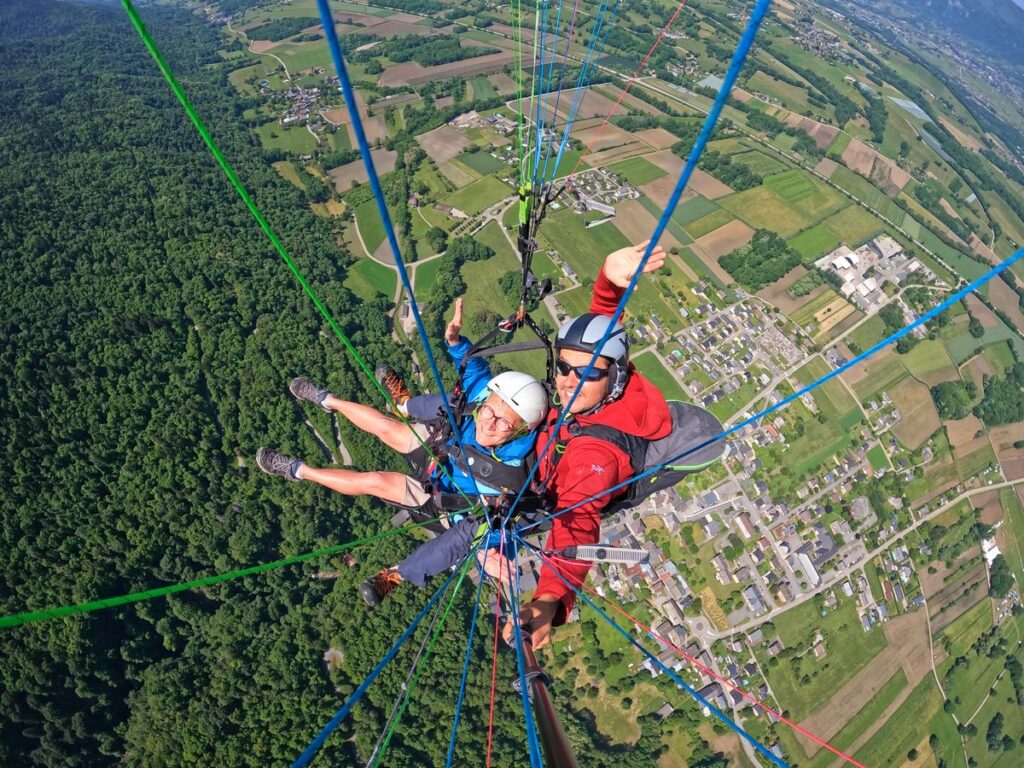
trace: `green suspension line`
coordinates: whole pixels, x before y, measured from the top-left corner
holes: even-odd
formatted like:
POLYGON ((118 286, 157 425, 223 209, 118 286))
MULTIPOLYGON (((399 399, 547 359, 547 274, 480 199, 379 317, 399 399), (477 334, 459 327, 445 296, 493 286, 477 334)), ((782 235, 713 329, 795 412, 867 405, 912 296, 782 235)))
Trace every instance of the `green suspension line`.
POLYGON ((303 562, 315 558, 338 553, 368 543, 421 527, 437 521, 433 520, 388 530, 382 533, 300 555, 293 556, 275 561, 172 585, 83 603, 62 606, 0 617, 0 628, 12 627, 37 621, 86 613, 165 596, 179 592, 191 590, 303 562))
MULTIPOLYGON (((358 365, 382 395, 391 409, 409 428, 415 438, 449 480, 453 480, 449 472, 413 428, 408 419, 401 415, 389 393, 376 379, 371 369, 351 343, 330 312, 318 297, 256 205, 235 172, 222 153, 165 61, 130 0, 120 0, 137 32, 195 127, 232 185, 298 282, 358 365)), ((457 490, 471 508, 475 504, 463 491, 457 490)))

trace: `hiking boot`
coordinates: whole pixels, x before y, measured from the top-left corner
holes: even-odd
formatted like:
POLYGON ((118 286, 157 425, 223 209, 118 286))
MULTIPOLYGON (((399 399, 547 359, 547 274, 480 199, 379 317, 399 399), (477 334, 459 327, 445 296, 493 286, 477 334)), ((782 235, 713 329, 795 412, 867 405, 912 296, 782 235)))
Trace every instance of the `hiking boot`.
POLYGON ((397 570, 384 568, 360 585, 359 591, 364 600, 369 607, 375 607, 392 592, 402 581, 397 570))
POLYGON ((256 455, 256 461, 259 468, 267 474, 283 477, 291 481, 297 482, 301 479, 296 474, 302 462, 299 460, 268 448, 260 447, 256 455))
POLYGON ((302 401, 307 401, 316 405, 326 412, 331 413, 331 409, 324 405, 324 399, 330 394, 328 389, 319 387, 309 379, 301 377, 292 378, 288 388, 295 398, 302 401))
POLYGON ((375 371, 375 378, 392 400, 396 408, 406 403, 410 398, 410 393, 404 382, 394 369, 388 365, 384 364, 377 367, 375 371))

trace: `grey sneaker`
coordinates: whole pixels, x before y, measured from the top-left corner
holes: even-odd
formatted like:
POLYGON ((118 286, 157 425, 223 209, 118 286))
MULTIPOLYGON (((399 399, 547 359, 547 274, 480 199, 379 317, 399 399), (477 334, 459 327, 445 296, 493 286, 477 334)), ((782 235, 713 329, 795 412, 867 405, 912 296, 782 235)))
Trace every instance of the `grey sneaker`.
POLYGON ((309 379, 301 377, 297 377, 292 379, 289 385, 290 392, 299 400, 311 402, 319 407, 330 414, 331 409, 325 406, 323 401, 329 393, 328 389, 319 387, 309 379))
POLYGON ((301 479, 297 475, 298 468, 303 463, 299 460, 268 448, 260 447, 257 452, 256 459, 258 467, 267 474, 283 477, 291 481, 297 482, 301 479))

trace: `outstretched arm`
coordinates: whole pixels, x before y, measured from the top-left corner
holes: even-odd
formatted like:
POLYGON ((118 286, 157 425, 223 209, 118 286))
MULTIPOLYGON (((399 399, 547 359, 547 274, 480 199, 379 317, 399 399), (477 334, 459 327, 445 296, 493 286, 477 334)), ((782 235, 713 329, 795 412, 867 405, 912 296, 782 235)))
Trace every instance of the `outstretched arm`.
MULTIPOLYGON (((472 345, 468 339, 461 335, 463 320, 463 300, 460 298, 456 300, 452 319, 447 326, 445 333, 445 340, 448 346, 448 352, 457 368, 461 365, 472 345)), ((462 378, 462 385, 467 394, 471 399, 490 377, 490 367, 484 359, 474 356, 467 361, 465 373, 462 378)))
MULTIPOLYGON (((641 261, 649 242, 645 241, 637 245, 620 249, 608 255, 594 284, 590 312, 608 315, 613 314, 624 291, 641 261)), ((659 244, 653 250, 644 268, 645 274, 654 271, 664 266, 666 255, 664 250, 659 244)))

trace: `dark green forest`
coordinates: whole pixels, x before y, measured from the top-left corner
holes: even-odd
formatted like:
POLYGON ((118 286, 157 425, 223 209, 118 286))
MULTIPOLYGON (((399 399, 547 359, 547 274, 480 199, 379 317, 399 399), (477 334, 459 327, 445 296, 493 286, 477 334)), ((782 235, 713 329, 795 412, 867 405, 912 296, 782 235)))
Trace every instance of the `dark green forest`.
MULTIPOLYGON (((307 551, 385 530, 393 510, 263 476, 251 459, 263 442, 325 461, 303 418, 330 434, 325 414, 301 412, 285 389, 291 375, 307 374, 352 397, 375 403, 372 392, 232 191, 119 8, 18 1, 0 8, 0 61, 5 72, 0 130, 0 250, 4 255, 0 365, 0 429, 4 474, 0 606, 5 614, 152 588, 307 551)), ((356 551, 357 565, 317 561, 169 598, 3 630, 0 765, 281 765, 296 757, 424 604, 428 593, 403 592, 385 609, 369 615, 355 588, 369 572, 406 554, 413 542, 405 535, 356 551), (341 671, 328 677, 321 657, 330 645, 345 654, 341 671), (313 571, 338 571, 337 580, 312 580, 313 571)), ((331 225, 309 214, 303 195, 275 175, 238 119, 241 109, 217 61, 218 35, 181 10, 146 8, 147 23, 221 147, 325 303, 366 359, 405 368, 408 353, 391 345, 385 304, 362 304, 341 285, 352 258, 338 248, 331 225)), ((431 765, 445 752, 471 602, 459 600, 419 689, 388 754, 389 765, 431 765)), ((402 653, 324 750, 324 764, 351 765, 370 753, 411 659, 402 653)), ((483 720, 490 671, 482 628, 456 762, 472 764, 486 736, 483 720)), ((522 719, 517 698, 499 697, 498 754, 521 754, 522 719)), ((345 437, 358 465, 401 468, 372 439, 345 437)), ((512 659, 502 655, 501 679, 512 675, 512 659)))
MULTIPOLYGON (((325 413, 299 407, 286 391, 290 377, 304 374, 351 398, 378 404, 378 396, 296 283, 223 176, 118 6, 16 0, 0 5, 0 61, 6 78, 0 93, 0 249, 5 263, 0 285, 0 454, 5 476, 0 523, 0 611, 4 615, 160 587, 306 552, 388 530, 392 508, 265 476, 256 469, 253 454, 264 443, 324 464, 330 460, 303 421, 327 436, 334 430, 325 413)), ((413 619, 433 590, 404 589, 373 613, 358 598, 357 585, 376 569, 404 557, 418 535, 409 532, 354 550, 355 562, 329 557, 164 598, 1 630, 4 650, 0 673, 0 766, 260 766, 288 764, 296 758, 413 619), (340 668, 329 673, 322 658, 329 647, 342 652, 340 668)), ((392 342, 387 302, 362 302, 342 285, 353 258, 341 248, 333 223, 311 215, 305 195, 277 175, 239 117, 246 106, 228 84, 217 33, 185 10, 153 5, 142 16, 220 147, 312 285, 370 366, 387 361, 405 373, 410 353, 392 342)), ((472 587, 466 582, 383 763, 400 767, 444 764, 472 605, 472 587)), ((393 709, 425 624, 321 751, 319 765, 364 764, 393 709)), ((554 681, 554 694, 582 766, 651 766, 662 749, 658 718, 642 717, 643 737, 634 745, 606 744, 566 680, 554 681)), ((479 766, 486 747, 492 622, 480 622, 454 764, 479 766)), ((503 649, 499 657, 494 765, 518 766, 526 763, 522 703, 510 688, 515 655, 503 649)), ((356 466, 403 469, 401 463, 367 436, 344 432, 356 466)), ((656 683, 679 710, 672 717, 698 722, 696 708, 662 678, 656 683)), ((722 763, 695 734, 695 760, 705 767, 722 763)))

